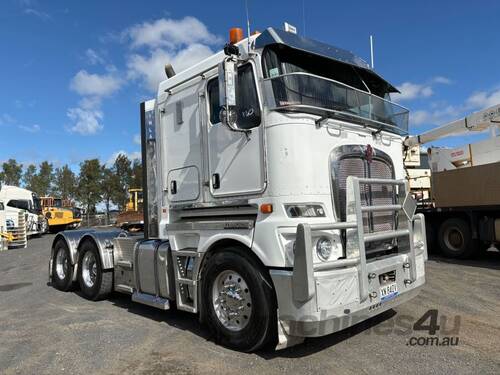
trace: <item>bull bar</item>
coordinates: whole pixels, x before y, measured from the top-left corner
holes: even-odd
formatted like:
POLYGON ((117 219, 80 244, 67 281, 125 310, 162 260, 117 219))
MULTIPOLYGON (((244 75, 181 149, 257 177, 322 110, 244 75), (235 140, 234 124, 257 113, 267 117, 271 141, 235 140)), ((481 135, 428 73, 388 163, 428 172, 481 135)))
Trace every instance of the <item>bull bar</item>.
POLYGON ((357 267, 359 283, 360 302, 364 302, 369 297, 368 286, 368 278, 373 275, 367 275, 365 243, 387 239, 408 236, 409 250, 409 257, 408 262, 404 264, 404 268, 409 268, 410 276, 404 283, 413 283, 416 279, 416 255, 413 240, 413 223, 417 217, 425 225, 424 219, 419 215, 407 216, 408 220, 407 228, 366 234, 364 232, 362 213, 364 212, 391 211, 397 212, 403 210, 403 200, 398 195, 398 204, 386 205, 371 205, 361 206, 360 184, 369 185, 381 185, 404 186, 406 194, 410 194, 406 180, 360 178, 351 175, 347 179, 346 201, 347 207, 347 217, 345 222, 318 224, 300 223, 297 227, 292 285, 293 299, 299 302, 305 302, 311 299, 315 293, 314 271, 326 271, 346 267, 357 267), (359 256, 313 264, 312 232, 322 230, 347 230, 347 243, 346 248, 350 246, 356 246, 359 251, 359 256))

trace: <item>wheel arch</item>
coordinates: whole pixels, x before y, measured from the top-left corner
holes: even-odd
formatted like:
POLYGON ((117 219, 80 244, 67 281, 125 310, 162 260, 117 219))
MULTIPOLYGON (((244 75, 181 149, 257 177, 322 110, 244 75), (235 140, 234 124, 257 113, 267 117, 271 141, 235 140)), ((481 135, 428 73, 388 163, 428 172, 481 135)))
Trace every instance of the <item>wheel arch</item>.
POLYGON ((249 258, 256 263, 262 270, 266 277, 266 281, 271 287, 275 305, 277 309, 278 303, 275 286, 270 274, 269 269, 258 255, 252 248, 251 245, 248 245, 238 239, 225 237, 212 242, 206 248, 198 270, 198 280, 200 280, 200 288, 198 288, 198 294, 197 296, 200 316, 199 314, 200 322, 204 322, 204 308, 201 293, 203 281, 202 275, 205 265, 209 258, 218 252, 221 252, 230 247, 238 252, 242 257, 249 258))

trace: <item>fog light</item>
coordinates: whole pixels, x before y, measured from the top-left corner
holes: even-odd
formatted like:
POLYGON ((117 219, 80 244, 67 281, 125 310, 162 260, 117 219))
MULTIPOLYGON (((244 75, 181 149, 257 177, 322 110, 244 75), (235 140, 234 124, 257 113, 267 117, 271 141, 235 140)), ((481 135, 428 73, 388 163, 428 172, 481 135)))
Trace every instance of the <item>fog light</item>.
POLYGON ((331 240, 325 237, 321 237, 317 242, 316 245, 316 249, 318 257, 323 261, 327 261, 329 258, 331 254, 332 250, 332 244, 331 240))

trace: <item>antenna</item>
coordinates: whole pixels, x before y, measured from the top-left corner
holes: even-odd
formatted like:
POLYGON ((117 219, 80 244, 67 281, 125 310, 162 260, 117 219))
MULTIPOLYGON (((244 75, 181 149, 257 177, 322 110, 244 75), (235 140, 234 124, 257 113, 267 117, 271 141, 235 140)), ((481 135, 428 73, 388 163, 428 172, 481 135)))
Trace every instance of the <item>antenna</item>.
POLYGON ((371 61, 371 68, 374 69, 374 54, 373 41, 373 37, 374 36, 370 35, 370 45, 371 61))
POLYGON ((247 39, 248 45, 247 43, 248 54, 250 51, 250 24, 248 6, 248 1, 246 0, 245 1, 246 18, 247 24, 247 39))

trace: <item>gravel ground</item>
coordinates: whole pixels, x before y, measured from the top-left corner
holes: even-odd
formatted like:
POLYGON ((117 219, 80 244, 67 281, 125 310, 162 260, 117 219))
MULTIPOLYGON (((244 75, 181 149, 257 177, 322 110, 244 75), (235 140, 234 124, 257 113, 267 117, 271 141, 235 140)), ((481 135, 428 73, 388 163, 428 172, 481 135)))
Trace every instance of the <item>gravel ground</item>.
POLYGON ((86 374, 90 373, 123 374, 266 373, 301 373, 382 374, 399 373, 500 374, 500 253, 491 251, 478 260, 457 262, 433 257, 427 264, 427 284, 421 294, 411 301, 370 320, 342 332, 321 338, 309 339, 302 345, 282 351, 247 354, 235 352, 215 345, 193 314, 176 311, 164 312, 131 302, 128 296, 114 295, 108 300, 99 302, 86 301, 76 292, 62 293, 47 285, 47 268, 52 235, 32 239, 27 249, 10 250, 0 253, 0 374, 40 374, 51 373, 86 374), (411 330, 414 323, 429 309, 438 309, 439 338, 458 337, 458 346, 410 345, 411 337, 420 338, 421 343, 429 333, 411 330))

